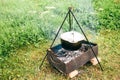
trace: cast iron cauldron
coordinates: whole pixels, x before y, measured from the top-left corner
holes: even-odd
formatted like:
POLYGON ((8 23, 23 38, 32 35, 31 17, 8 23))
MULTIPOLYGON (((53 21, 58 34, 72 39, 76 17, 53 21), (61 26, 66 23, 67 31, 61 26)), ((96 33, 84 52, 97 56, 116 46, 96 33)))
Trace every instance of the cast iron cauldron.
POLYGON ((71 32, 66 32, 62 34, 61 33, 60 39, 61 37, 61 44, 64 49, 69 50, 76 50, 80 48, 81 46, 81 41, 84 40, 84 36, 79 33, 75 31, 69 31, 71 32))

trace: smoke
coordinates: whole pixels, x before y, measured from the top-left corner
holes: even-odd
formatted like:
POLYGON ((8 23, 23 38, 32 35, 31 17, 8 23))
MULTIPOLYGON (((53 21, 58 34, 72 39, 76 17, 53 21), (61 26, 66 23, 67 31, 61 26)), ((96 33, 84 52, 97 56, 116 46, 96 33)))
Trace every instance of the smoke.
MULTIPOLYGON (((78 4, 79 3, 77 8, 75 10, 75 15, 81 26, 83 30, 87 36, 90 41, 94 41, 97 39, 95 38, 97 34, 96 35, 97 31, 96 33, 97 29, 96 27, 98 26, 98 21, 96 15, 96 13, 93 7, 92 0, 77 0, 78 4)), ((76 23, 74 22, 73 26, 76 27, 77 27, 76 23)), ((78 30, 80 29, 76 28, 74 29, 78 30)))
MULTIPOLYGON (((50 25, 47 32, 47 30, 46 30, 48 38, 52 40, 54 39, 60 26, 62 22, 65 17, 66 14, 68 10, 68 7, 73 7, 73 12, 82 28, 85 33, 90 41, 94 41, 96 40, 95 36, 96 38, 96 29, 97 31, 96 27, 98 24, 97 17, 96 19, 96 14, 93 7, 92 0, 71 0, 61 1, 57 0, 57 1, 51 3, 51 5, 47 5, 47 8, 52 6, 53 8, 54 6, 54 9, 50 9, 48 10, 49 12, 49 18, 47 17, 47 19, 50 25)), ((57 44, 60 43, 60 34, 62 34, 64 32, 69 31, 69 20, 68 17, 64 24, 56 40, 57 44)), ((74 19, 72 19, 72 26, 73 30, 80 32, 82 34, 81 30, 80 29, 76 23, 74 19)), ((46 16, 48 15, 44 15, 46 16)))

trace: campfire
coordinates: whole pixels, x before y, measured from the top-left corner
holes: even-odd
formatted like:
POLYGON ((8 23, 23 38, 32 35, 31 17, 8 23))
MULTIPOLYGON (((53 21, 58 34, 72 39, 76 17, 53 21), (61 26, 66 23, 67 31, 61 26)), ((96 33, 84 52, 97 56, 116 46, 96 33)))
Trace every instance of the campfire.
POLYGON ((89 41, 81 27, 78 22, 76 18, 75 17, 75 16, 71 10, 72 9, 70 6, 68 13, 67 13, 65 18, 58 31, 50 47, 47 51, 47 53, 42 62, 40 66, 40 69, 42 65, 46 57, 47 57, 49 63, 59 71, 64 74, 69 76, 71 78, 77 75, 78 75, 79 72, 78 69, 89 61, 91 61, 92 64, 95 65, 98 63, 101 69, 102 70, 103 70, 100 64, 100 62, 98 58, 97 59, 98 51, 98 47, 96 43, 89 42, 89 41), (60 37, 61 43, 57 45, 53 46, 54 43, 63 25, 63 24, 65 21, 68 15, 69 15, 69 24, 70 28, 68 32, 64 32, 60 37), (76 31, 72 30, 71 23, 71 15, 72 15, 82 32, 83 34, 83 35, 76 31))
MULTIPOLYGON (((62 43, 63 44, 59 44, 55 46, 50 49, 47 50, 48 55, 47 58, 50 64, 54 67, 59 71, 66 75, 67 73, 69 76, 70 78, 71 76, 71 78, 77 75, 78 73, 78 72, 75 74, 74 72, 70 77, 70 74, 75 71, 77 71, 77 69, 84 65, 85 64, 89 61, 90 61, 95 57, 92 52, 90 46, 91 44, 93 51, 94 49, 94 51, 97 56, 98 52, 98 48, 97 44, 93 43, 90 43, 90 45, 87 41, 83 40, 79 42, 76 42, 80 44, 79 49, 78 47, 77 45, 77 47, 78 49, 75 48, 73 48, 72 50, 72 46, 70 47, 67 46, 68 45, 73 43, 66 44, 62 43), (65 46, 62 45, 67 45, 65 46), (73 50, 74 49, 76 50, 73 50)), ((94 61, 93 64, 95 64, 94 61)), ((76 47, 76 45, 74 46, 75 47, 76 47)))

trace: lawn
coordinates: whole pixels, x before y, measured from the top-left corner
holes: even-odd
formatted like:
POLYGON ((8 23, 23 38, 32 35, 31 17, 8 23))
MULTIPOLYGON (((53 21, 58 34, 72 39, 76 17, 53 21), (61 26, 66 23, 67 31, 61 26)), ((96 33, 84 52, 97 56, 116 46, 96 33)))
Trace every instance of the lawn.
MULTIPOLYGON (((9 79, 16 80, 52 80, 68 80, 70 79, 66 77, 62 74, 50 66, 47 60, 46 59, 45 63, 44 63, 41 71, 39 71, 39 66, 42 60, 46 53, 46 49, 48 49, 50 45, 50 42, 44 42, 44 43, 40 45, 40 46, 36 48, 36 47, 31 45, 17 50, 15 53, 11 53, 9 56, 9 57, 4 58, 3 62, 2 63, 2 71, 1 80, 5 80, 9 79)), ((120 55, 119 51, 120 47, 120 36, 117 35, 120 35, 120 31, 118 29, 117 31, 111 30, 101 30, 100 35, 97 36, 97 40, 96 40, 98 44, 99 48, 99 57, 100 57, 102 61, 101 62, 102 68, 103 66, 104 71, 101 71, 99 65, 94 66, 90 65, 86 65, 80 68, 79 70, 83 70, 85 71, 84 73, 77 76, 78 77, 73 78, 73 80, 109 80, 119 80, 120 78, 120 69, 119 71, 120 63, 120 55), (115 36, 112 36, 113 35, 115 36)))
MULTIPOLYGON (((92 41, 97 43, 99 48, 99 57, 102 59, 101 64, 104 70, 105 71, 101 71, 99 65, 94 66, 92 65, 88 65, 88 64, 80 68, 79 70, 84 70, 85 72, 84 73, 79 75, 72 79, 73 80, 119 80, 120 78, 120 69, 119 71, 120 65, 120 31, 120 1, 118 0, 104 0, 106 1, 100 0, 92 0, 94 1, 88 0, 60 0, 62 1, 54 0, 1 0, 0 3, 0 80, 72 80, 67 77, 66 77, 62 74, 49 65, 48 61, 46 60, 42 67, 42 69, 40 72, 39 68, 41 61, 45 55, 46 54, 46 50, 50 47, 51 42, 53 39, 56 33, 56 31, 62 22, 67 12, 69 6, 73 6, 74 7, 73 11, 78 20, 82 26, 83 29, 87 35, 91 42, 92 41)), ((66 31, 69 26, 68 22, 68 18, 64 25, 65 27, 63 28, 61 33, 65 31, 66 31)), ((77 26, 74 21, 73 22, 72 26, 74 26, 75 30, 78 30, 77 26)))

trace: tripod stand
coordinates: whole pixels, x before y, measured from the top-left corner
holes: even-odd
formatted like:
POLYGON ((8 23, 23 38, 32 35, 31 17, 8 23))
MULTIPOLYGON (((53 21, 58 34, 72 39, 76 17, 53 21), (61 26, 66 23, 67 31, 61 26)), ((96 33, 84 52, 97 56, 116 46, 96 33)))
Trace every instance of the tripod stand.
MULTIPOLYGON (((69 16, 69 28, 70 26, 69 30, 71 30, 71 15, 72 15, 80 29, 84 36, 86 40, 89 44, 93 54, 95 57, 102 71, 103 71, 103 69, 101 65, 99 60, 98 60, 97 56, 94 51, 86 35, 78 22, 75 16, 72 11, 72 8, 70 6, 69 9, 60 27, 59 28, 57 33, 51 45, 50 46, 51 49, 53 45, 62 27, 67 17, 69 16)), ((48 52, 44 57, 39 67, 40 70, 42 66, 48 54, 48 52)))

